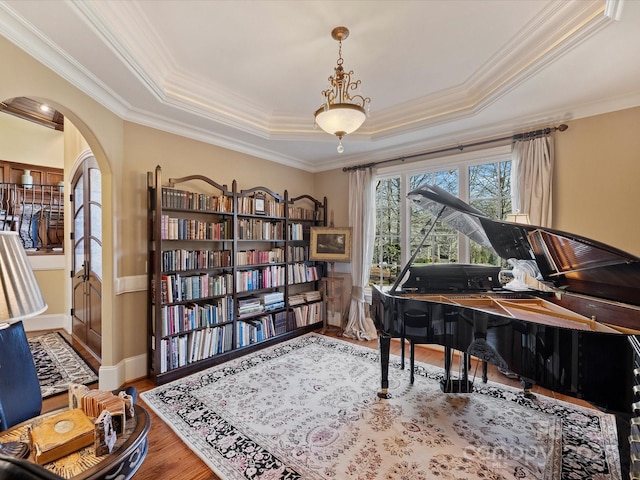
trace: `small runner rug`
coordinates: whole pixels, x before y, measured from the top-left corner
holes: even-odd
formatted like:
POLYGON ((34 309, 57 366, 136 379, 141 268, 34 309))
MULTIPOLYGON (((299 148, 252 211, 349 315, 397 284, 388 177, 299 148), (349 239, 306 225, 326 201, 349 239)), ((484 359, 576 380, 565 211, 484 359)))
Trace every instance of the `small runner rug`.
POLYGON ((58 331, 34 336, 29 336, 28 340, 36 368, 43 398, 47 398, 68 391, 69 384, 75 383, 88 385, 98 380, 97 374, 91 367, 64 338, 58 331))
POLYGON ((141 397, 219 477, 225 480, 248 479, 364 479, 368 480, 487 479, 584 479, 617 480, 621 478, 615 419, 612 415, 539 396, 531 400, 524 398, 518 390, 492 383, 475 382, 473 394, 443 394, 438 386, 443 370, 424 364, 417 364, 415 383, 410 386, 408 372, 400 369, 398 358, 393 356, 389 374, 391 399, 379 399, 380 370, 377 350, 314 334, 310 334, 245 356, 142 393, 141 397))

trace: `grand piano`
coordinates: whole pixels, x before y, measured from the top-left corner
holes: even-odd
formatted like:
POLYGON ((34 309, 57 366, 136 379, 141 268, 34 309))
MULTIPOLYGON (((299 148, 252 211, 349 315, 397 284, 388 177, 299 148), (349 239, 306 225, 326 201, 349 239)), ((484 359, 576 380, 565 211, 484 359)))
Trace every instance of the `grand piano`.
POLYGON ((417 249, 390 290, 374 286, 372 296, 372 316, 378 330, 381 362, 381 398, 389 395, 389 351, 391 338, 401 338, 405 342, 442 345, 445 351, 445 377, 441 384, 443 392, 472 391, 467 368, 470 356, 495 365, 519 377, 526 395, 535 384, 563 394, 583 399, 606 411, 634 413, 639 407, 635 375, 639 375, 640 291, 640 259, 610 246, 576 235, 541 227, 494 220, 436 186, 423 185, 409 194, 411 201, 432 214, 431 229, 437 220, 442 220, 484 247, 490 248, 513 266, 511 270, 488 266, 453 264, 413 265, 417 249), (462 351, 462 368, 454 380, 451 370, 451 351, 462 351))

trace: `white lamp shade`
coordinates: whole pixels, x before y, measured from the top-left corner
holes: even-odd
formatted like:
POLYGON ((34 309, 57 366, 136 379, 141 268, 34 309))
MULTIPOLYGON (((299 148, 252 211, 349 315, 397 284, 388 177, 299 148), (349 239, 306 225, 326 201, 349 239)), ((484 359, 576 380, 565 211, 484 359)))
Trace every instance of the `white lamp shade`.
POLYGON ((18 232, 0 231, 0 322, 7 321, 16 321, 36 315, 46 310, 47 306, 42 295, 20 239, 18 232))
POLYGON ((357 105, 345 103, 330 104, 329 107, 323 106, 315 112, 315 122, 326 132, 335 135, 340 136, 354 132, 364 123, 366 116, 364 109, 357 105))
POLYGON ((526 224, 530 224, 529 214, 525 213, 514 213, 512 214, 507 214, 506 219, 506 221, 515 223, 526 224))

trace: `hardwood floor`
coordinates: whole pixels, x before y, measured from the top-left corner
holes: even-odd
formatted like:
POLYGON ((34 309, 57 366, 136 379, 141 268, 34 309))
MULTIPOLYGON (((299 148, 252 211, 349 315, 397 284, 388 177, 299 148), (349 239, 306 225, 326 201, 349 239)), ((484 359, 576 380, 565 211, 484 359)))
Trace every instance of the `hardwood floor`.
MULTIPOLYGON (((182 441, 152 410, 147 407, 143 400, 139 398, 138 402, 149 411, 151 419, 151 429, 149 435, 149 452, 139 471, 134 476, 135 480, 156 480, 160 478, 165 478, 191 480, 220 480, 182 441)), ((417 346, 415 356, 417 362, 427 363, 438 366, 442 366, 443 360, 442 350, 427 346, 417 346)), ((489 380, 519 388, 519 382, 508 378, 497 371, 495 367, 489 365, 488 374, 489 380)), ((590 404, 573 398, 560 395, 545 389, 534 387, 533 392, 587 407, 593 408, 590 404)), ((60 395, 44 400, 43 412, 66 405, 67 399, 66 395, 60 395)), ((145 378, 126 384, 136 387, 138 393, 154 388, 154 383, 150 380, 145 378)), ((372 348, 377 350, 377 340, 360 341, 339 337, 343 340, 372 348)), ((400 355, 400 342, 393 339, 390 351, 394 354, 400 355)), ((74 345, 83 356, 87 355, 86 351, 79 345, 74 345)), ((91 357, 87 359, 97 368, 97 361, 91 357)), ((337 337, 336 333, 327 332, 328 336, 337 337)), ((475 365, 472 365, 471 373, 475 372, 475 365)), ((478 368, 478 378, 481 370, 478 368)), ((376 388, 380 386, 376 385, 371 387, 376 388)))

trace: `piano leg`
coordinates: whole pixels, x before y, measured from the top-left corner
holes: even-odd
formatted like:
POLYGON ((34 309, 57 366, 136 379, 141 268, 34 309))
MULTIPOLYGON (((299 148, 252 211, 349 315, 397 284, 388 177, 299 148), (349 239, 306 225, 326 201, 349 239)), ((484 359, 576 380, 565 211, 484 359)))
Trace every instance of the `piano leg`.
POLYGON ((520 377, 520 383, 523 389, 523 396, 526 398, 531 399, 535 398, 535 394, 532 393, 532 389, 534 384, 533 382, 523 377, 520 377))
POLYGON ((378 397, 387 399, 392 397, 388 390, 389 384, 388 375, 389 367, 390 345, 391 337, 386 335, 379 335, 379 346, 381 369, 381 390, 378 394, 378 397))
POLYGON ((452 357, 452 351, 451 347, 445 347, 444 365, 445 375, 440 383, 441 389, 444 393, 463 393, 472 392, 472 384, 468 379, 468 370, 469 354, 464 353, 461 361, 463 362, 462 373, 462 378, 453 380, 451 377, 452 357))
POLYGON ((410 343, 410 384, 414 384, 414 376, 415 356, 415 344, 413 340, 411 340, 410 343))

